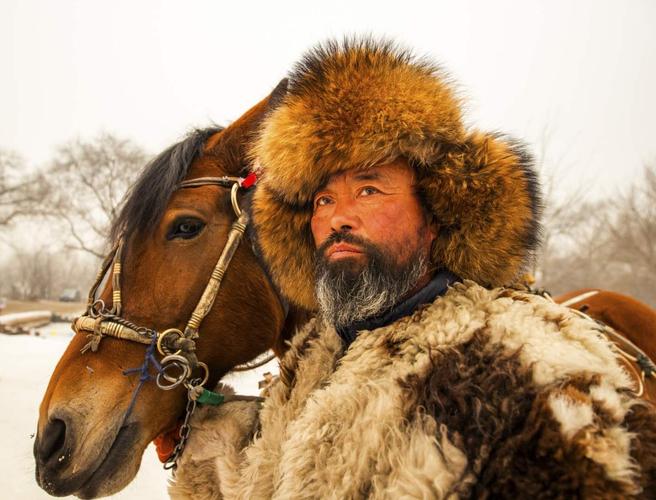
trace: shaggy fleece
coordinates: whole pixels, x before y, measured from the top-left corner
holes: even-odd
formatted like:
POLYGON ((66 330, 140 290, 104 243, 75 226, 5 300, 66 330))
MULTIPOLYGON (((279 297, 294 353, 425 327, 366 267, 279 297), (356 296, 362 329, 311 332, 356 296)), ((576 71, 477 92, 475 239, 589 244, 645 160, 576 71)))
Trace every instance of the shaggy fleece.
POLYGON ((261 410, 253 403, 229 403, 217 408, 205 408, 193 417, 193 432, 170 491, 172 498, 496 498, 500 497, 617 498, 648 497, 653 494, 656 475, 656 413, 653 407, 633 396, 630 377, 620 366, 609 342, 595 334, 594 325, 564 308, 533 295, 505 289, 489 290, 470 282, 455 285, 441 298, 392 324, 373 331, 362 331, 346 353, 335 331, 316 318, 297 334, 281 365, 281 377, 261 410))

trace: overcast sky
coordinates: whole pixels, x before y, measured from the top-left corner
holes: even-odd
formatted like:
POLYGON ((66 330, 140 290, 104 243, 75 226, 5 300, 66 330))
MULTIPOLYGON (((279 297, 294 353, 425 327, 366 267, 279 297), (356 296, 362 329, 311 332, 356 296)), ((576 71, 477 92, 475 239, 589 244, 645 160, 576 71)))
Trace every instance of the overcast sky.
POLYGON ((146 1, 0 0, 0 147, 16 150, 35 166, 48 160, 56 145, 76 137, 89 138, 104 130, 131 138, 154 154, 179 138, 193 126, 229 123, 269 92, 307 48, 328 37, 356 33, 388 36, 440 62, 460 84, 460 91, 468 98, 467 122, 475 127, 505 131, 526 140, 537 150, 545 146, 550 164, 559 164, 564 188, 584 183, 597 195, 607 195, 639 176, 643 163, 656 161, 656 35, 656 4, 655 0, 585 1, 393 1, 256 2, 196 1, 146 1))

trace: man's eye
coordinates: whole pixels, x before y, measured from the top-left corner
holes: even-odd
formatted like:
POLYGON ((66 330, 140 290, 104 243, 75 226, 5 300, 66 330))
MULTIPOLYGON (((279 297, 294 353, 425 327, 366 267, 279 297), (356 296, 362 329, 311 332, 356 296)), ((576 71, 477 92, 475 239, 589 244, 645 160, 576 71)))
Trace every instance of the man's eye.
POLYGON ((362 188, 360 191, 360 195, 367 196, 374 194, 380 193, 380 192, 377 188, 370 186, 369 186, 362 188))
POLYGON ((178 238, 185 239, 190 239, 198 235, 205 225, 205 224, 202 220, 194 218, 185 218, 174 221, 167 234, 167 239, 169 240, 178 238))
POLYGON ((324 206, 330 204, 332 200, 327 196, 319 196, 315 201, 315 208, 317 207, 324 206))

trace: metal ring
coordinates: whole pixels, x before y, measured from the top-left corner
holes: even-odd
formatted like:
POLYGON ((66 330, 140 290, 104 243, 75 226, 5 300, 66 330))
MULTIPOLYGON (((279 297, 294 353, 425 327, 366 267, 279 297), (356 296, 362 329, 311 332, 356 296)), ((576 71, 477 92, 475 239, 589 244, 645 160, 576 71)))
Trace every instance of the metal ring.
POLYGON ((170 390, 185 382, 191 376, 191 371, 187 359, 182 356, 175 355, 171 355, 165 357, 162 361, 162 369, 158 374, 156 380, 158 387, 164 390, 170 390), (177 376, 172 376, 166 372, 172 368, 177 368, 181 370, 181 373, 177 376), (171 384, 167 384, 161 381, 163 379, 171 384))
MULTIPOLYGON (((179 378, 175 379, 171 377, 167 377, 164 370, 157 374, 156 381, 156 385, 161 389, 166 391, 173 389, 177 387, 182 383, 183 383, 184 377, 180 376, 179 378), (171 383, 165 383, 169 381, 171 383)), ((184 371, 183 365, 177 364, 179 363, 175 363, 167 366, 176 366, 184 371)))
POLYGON ((182 376, 182 382, 188 378, 190 372, 185 364, 177 361, 172 361, 166 365, 166 369, 162 370, 161 375, 163 379, 167 381, 175 384, 175 386, 179 385, 182 376), (181 374, 176 377, 169 375, 166 370, 170 367, 176 367, 181 370, 181 374), (186 375, 183 378, 182 375, 186 375))
POLYGON ((237 194, 239 187, 240 187, 238 183, 234 183, 231 189, 231 201, 233 209, 237 217, 240 217, 242 212, 239 206, 237 198, 237 194))
POLYGON ((157 348, 159 353, 163 356, 167 356, 176 355, 180 354, 181 349, 172 354, 165 351, 162 344, 163 338, 170 334, 174 333, 178 335, 179 338, 183 337, 183 333, 178 329, 174 328, 171 328, 166 330, 159 334, 157 342, 157 348))
POLYGON ((205 374, 202 380, 199 384, 195 384, 198 386, 204 386, 207 382, 209 378, 209 369, 207 364, 203 362, 198 362, 198 366, 202 368, 205 372, 205 374))
POLYGON ((198 378, 194 378, 185 383, 185 387, 188 389, 192 389, 196 387, 200 387, 204 386, 207 382, 209 378, 209 370, 207 364, 202 362, 198 362, 197 366, 201 366, 205 372, 205 373, 202 379, 198 378))
POLYGON ((101 316, 104 311, 106 306, 104 301, 100 298, 95 300, 94 301, 91 305, 90 312, 90 316, 94 318, 101 316), (100 309, 96 308, 96 304, 100 306, 100 309))
POLYGON ((183 384, 188 374, 188 371, 184 365, 180 363, 174 362, 171 363, 159 373, 156 378, 156 383, 159 388, 163 390, 170 390, 175 388, 183 384), (166 371, 171 367, 179 368, 181 371, 180 375, 176 378, 166 375, 166 371))

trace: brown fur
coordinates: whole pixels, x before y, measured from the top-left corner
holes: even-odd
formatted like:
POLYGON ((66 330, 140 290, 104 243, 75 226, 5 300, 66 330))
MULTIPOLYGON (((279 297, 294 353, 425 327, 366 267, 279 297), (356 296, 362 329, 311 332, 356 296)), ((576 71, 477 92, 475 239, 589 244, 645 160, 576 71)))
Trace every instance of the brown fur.
POLYGON ((472 479, 459 487, 457 493, 465 497, 470 496, 470 482, 476 481, 476 491, 480 491, 489 467, 484 468, 494 457, 494 453, 499 444, 508 439, 525 420, 535 395, 535 389, 532 385, 530 370, 522 367, 516 353, 505 354, 501 345, 491 349, 486 345, 484 333, 478 332, 472 340, 457 348, 434 353, 427 377, 415 376, 400 382, 407 392, 406 403, 409 408, 409 418, 413 418, 412 412, 418 409, 426 413, 449 429, 449 438, 466 453, 468 461, 467 473, 472 479))
POLYGON ((656 499, 656 410, 653 405, 645 404, 636 404, 627 415, 625 419, 624 424, 630 432, 639 432, 640 438, 635 440, 632 451, 632 455, 636 462, 641 464, 643 474, 640 477, 640 483, 642 487, 646 498, 656 499))
POLYGON ((418 190, 429 211, 438 236, 432 251, 433 263, 481 284, 495 286, 511 282, 523 267, 537 241, 540 200, 530 158, 518 143, 497 135, 465 131, 461 120, 460 103, 443 72, 425 60, 419 60, 389 44, 351 41, 342 45, 334 44, 319 48, 307 55, 290 77, 289 92, 263 122, 251 152, 263 170, 263 184, 254 196, 254 219, 262 252, 283 292, 294 302, 307 308, 315 307, 313 288, 314 245, 309 228, 312 196, 330 176, 347 169, 363 169, 400 157, 407 158, 417 173, 418 190))

